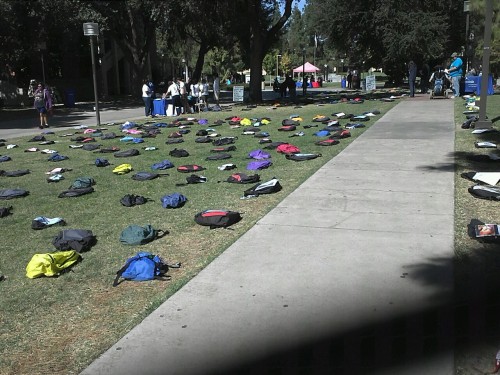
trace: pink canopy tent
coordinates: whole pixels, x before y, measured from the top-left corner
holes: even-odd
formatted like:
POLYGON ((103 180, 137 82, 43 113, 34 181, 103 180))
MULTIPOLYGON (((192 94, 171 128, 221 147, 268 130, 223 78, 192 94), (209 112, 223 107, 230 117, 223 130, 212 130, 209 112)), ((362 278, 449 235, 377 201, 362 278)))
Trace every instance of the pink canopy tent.
POLYGON ((315 73, 321 70, 308 62, 305 63, 305 64, 298 67, 294 69, 293 70, 294 73, 303 73, 301 72, 310 73, 315 73))

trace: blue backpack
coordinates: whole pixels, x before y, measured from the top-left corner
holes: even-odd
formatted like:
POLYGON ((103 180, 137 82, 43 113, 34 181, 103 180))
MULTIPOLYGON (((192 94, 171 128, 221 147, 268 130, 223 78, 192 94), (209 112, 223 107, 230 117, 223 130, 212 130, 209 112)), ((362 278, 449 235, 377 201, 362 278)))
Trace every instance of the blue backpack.
POLYGON ((174 165, 171 161, 167 160, 163 160, 163 161, 156 163, 151 166, 151 169, 156 170, 163 170, 171 168, 175 167, 174 166, 174 165))
POLYGON ((162 206, 164 208, 178 208, 183 206, 187 200, 185 196, 177 192, 170 195, 166 195, 161 198, 162 206))
POLYGON ((162 279, 164 280, 170 278, 166 274, 169 268, 180 268, 180 263, 170 265, 166 263, 157 255, 146 252, 138 252, 136 255, 128 259, 123 267, 117 272, 116 277, 113 283, 113 286, 118 286, 120 277, 126 280, 139 281, 146 281, 156 279, 162 279))
POLYGON ((97 158, 95 161, 95 165, 98 167, 102 167, 109 166, 110 164, 108 160, 106 159, 97 158))

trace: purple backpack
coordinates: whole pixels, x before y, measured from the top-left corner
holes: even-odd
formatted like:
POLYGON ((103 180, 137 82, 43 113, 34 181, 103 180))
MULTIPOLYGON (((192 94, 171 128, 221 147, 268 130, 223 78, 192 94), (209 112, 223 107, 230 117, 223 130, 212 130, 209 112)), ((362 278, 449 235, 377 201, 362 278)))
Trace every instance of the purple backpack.
POLYGON ((267 159, 271 157, 272 156, 268 153, 262 150, 258 149, 259 150, 254 150, 252 151, 248 154, 249 158, 255 159, 258 160, 267 159))
POLYGON ((248 163, 246 169, 249 170, 258 170, 265 169, 271 166, 272 164, 272 162, 268 160, 256 160, 248 163))

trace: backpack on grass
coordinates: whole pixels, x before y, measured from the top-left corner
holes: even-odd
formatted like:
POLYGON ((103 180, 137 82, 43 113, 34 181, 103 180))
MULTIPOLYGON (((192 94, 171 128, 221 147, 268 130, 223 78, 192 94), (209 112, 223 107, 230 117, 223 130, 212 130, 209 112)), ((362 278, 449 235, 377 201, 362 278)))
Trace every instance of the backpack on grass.
POLYGON ((279 191, 283 188, 282 187, 279 182, 278 179, 274 178, 270 180, 269 181, 257 184, 252 187, 244 191, 244 196, 257 196, 265 194, 269 194, 274 193, 279 191))
POLYGON ((294 154, 285 154, 285 158, 288 160, 300 161, 311 160, 316 158, 322 156, 321 154, 307 153, 298 153, 294 154))
POLYGON ((84 188, 74 189, 69 189, 62 192, 57 196, 60 198, 71 197, 75 197, 88 194, 94 192, 94 188, 92 187, 88 187, 84 188))
POLYGON ((240 221, 241 220, 241 216, 239 212, 226 210, 206 210, 196 214, 194 218, 195 222, 203 226, 208 226, 212 229, 219 228, 226 228, 240 221))
POLYGON ((174 166, 174 165, 171 161, 167 160, 163 160, 163 161, 156 163, 154 163, 151 167, 152 170, 164 170, 175 167, 174 166))
POLYGON ((114 168, 113 171, 114 174, 121 175, 128 173, 133 170, 131 164, 130 164, 124 163, 126 164, 121 164, 114 168))
POLYGON ((149 199, 142 196, 131 194, 127 194, 121 198, 120 201, 121 204, 126 207, 132 207, 132 206, 145 204, 148 200, 149 199))
POLYGON ((95 165, 98 167, 103 167, 111 165, 107 159, 97 158, 95 161, 95 165))
POLYGON ((128 149, 130 150, 125 150, 116 152, 112 155, 115 157, 127 157, 136 156, 140 154, 140 152, 136 149, 128 149))
POLYGON ((120 282, 120 278, 131 281, 147 281, 155 279, 160 279, 164 280, 170 277, 166 275, 170 267, 171 268, 180 268, 181 264, 180 263, 172 264, 168 264, 162 260, 159 256, 146 252, 138 252, 136 255, 128 259, 123 267, 117 271, 113 286, 117 286, 120 282))
POLYGON ((248 163, 246 169, 249 170, 260 170, 265 169, 271 166, 272 166, 272 162, 269 160, 256 160, 248 163))
POLYGON ((205 160, 209 161, 218 160, 223 160, 232 158, 232 155, 227 153, 216 153, 205 158, 205 160))
POLYGON ((23 170, 19 170, 9 171, 0 170, 0 176, 9 177, 17 177, 25 175, 30 173, 31 172, 27 169, 23 170))
POLYGON ((235 173, 228 177, 226 181, 230 183, 246 184, 251 183, 255 183, 260 181, 260 177, 258 174, 250 175, 250 176, 243 173, 235 173))
POLYGON ((12 214, 11 212, 13 208, 14 207, 11 206, 7 207, 0 207, 0 218, 6 217, 12 214))
POLYGON ((127 245, 142 245, 150 242, 167 234, 165 231, 161 230, 154 229, 151 224, 148 224, 144 226, 134 225, 130 225, 123 230, 120 235, 120 243, 127 245))
POLYGON ((163 209, 164 208, 179 208, 183 206, 187 200, 185 196, 177 192, 169 195, 165 195, 160 199, 161 201, 163 209))
POLYGON ((64 272, 68 271, 70 267, 81 259, 81 255, 75 250, 71 250, 67 251, 63 251, 50 253, 34 254, 26 267, 26 276, 29 278, 35 278, 43 276, 57 276, 64 272))
POLYGON ((91 177, 78 177, 72 184, 69 188, 70 189, 82 189, 90 187, 94 185, 95 185, 95 180, 91 177))
POLYGON ((478 185, 473 186, 468 188, 468 192, 472 195, 477 198, 488 200, 493 200, 500 201, 500 187, 492 186, 478 185))
POLYGON ((189 152, 188 151, 183 149, 179 149, 175 148, 169 152, 169 155, 175 157, 187 157, 189 156, 189 152))
POLYGON ((53 240, 52 243, 56 249, 64 251, 65 250, 75 250, 79 252, 87 251, 88 250, 97 243, 97 239, 91 230, 77 229, 69 229, 60 231, 53 240))
POLYGON ((181 172, 182 173, 188 173, 197 172, 205 170, 205 168, 199 165, 182 165, 178 167, 177 166, 177 171, 181 172))
POLYGON ((18 189, 1 189, 0 192, 0 200, 6 200, 15 198, 22 197, 29 195, 29 191, 22 189, 16 188, 18 189))
POLYGON ((152 180, 157 178, 161 176, 168 176, 168 174, 162 174, 147 172, 139 172, 130 177, 134 180, 141 181, 152 180))

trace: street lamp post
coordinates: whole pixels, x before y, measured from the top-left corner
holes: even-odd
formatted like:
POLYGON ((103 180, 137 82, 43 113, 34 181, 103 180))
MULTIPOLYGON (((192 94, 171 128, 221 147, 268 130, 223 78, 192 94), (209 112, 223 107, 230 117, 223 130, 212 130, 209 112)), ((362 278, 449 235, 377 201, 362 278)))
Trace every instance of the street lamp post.
POLYGON ((46 48, 46 43, 44 42, 39 42, 38 44, 38 48, 40 53, 41 59, 42 75, 43 83, 45 86, 46 82, 45 72, 44 61, 44 51, 46 48))
POLYGON ((328 65, 326 64, 324 65, 325 69, 325 79, 324 77, 325 82, 328 82, 328 65))
POLYGON ((98 23, 84 23, 83 26, 84 35, 90 37, 91 57, 92 61, 93 81, 94 88, 95 106, 97 125, 100 126, 100 119, 99 106, 98 97, 97 80, 96 73, 95 54, 94 49, 93 36, 98 36, 99 34, 98 23))
POLYGON ((281 57, 281 54, 277 54, 276 57, 277 57, 276 62, 276 79, 279 75, 279 57, 281 57))
POLYGON ((305 49, 304 47, 302 51, 303 59, 303 66, 302 83, 303 81, 302 87, 303 95, 305 98, 306 94, 307 82, 305 78, 305 49))
POLYGON ((465 52, 466 64, 466 72, 468 72, 469 68, 468 48, 469 38, 469 17, 470 5, 470 1, 464 1, 464 6, 463 10, 466 14, 466 21, 465 42, 465 48, 466 54, 465 52))
POLYGON ((185 74, 184 72, 185 78, 185 83, 187 83, 188 79, 188 68, 186 60, 183 57, 182 61, 185 66, 185 74))
POLYGON ((481 79, 481 83, 479 111, 479 120, 475 124, 475 129, 492 129, 492 121, 486 118, 486 112, 488 91, 490 56, 491 52, 490 48, 492 28, 493 9, 492 0, 486 0, 485 15, 483 46, 482 74, 481 79))

